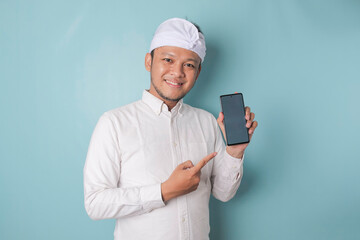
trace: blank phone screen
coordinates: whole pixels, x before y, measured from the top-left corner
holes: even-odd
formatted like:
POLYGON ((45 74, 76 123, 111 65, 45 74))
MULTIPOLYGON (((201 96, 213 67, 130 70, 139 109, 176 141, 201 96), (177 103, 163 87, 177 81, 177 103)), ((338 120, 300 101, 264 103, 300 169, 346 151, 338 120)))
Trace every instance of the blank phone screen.
POLYGON ((243 97, 241 93, 236 94, 224 95, 220 96, 221 101, 222 109, 224 116, 224 122, 226 135, 227 145, 232 145, 249 142, 248 128, 246 128, 246 123, 244 106, 243 97))

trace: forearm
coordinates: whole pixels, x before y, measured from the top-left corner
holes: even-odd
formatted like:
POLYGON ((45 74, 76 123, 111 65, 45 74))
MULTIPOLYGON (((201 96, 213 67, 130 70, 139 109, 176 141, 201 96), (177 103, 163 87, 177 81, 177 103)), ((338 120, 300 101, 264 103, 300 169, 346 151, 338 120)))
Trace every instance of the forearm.
POLYGON ((94 186, 88 186, 85 192, 85 208, 90 218, 95 220, 113 218, 119 218, 123 217, 143 214, 157 208, 163 207, 164 203, 161 198, 161 193, 160 184, 158 184, 140 187, 124 188, 100 188, 94 189, 94 186))
POLYGON ((233 198, 240 185, 243 174, 243 158, 239 159, 231 156, 224 152, 222 159, 217 159, 216 165, 214 165, 213 172, 211 179, 212 185, 212 193, 215 198, 224 202, 228 201, 233 198))

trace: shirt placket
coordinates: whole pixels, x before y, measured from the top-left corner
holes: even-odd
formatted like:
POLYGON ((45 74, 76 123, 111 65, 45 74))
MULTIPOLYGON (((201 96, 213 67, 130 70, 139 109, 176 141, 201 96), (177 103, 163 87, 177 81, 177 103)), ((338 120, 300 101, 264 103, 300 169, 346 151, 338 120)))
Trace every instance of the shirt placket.
MULTIPOLYGON (((188 210, 186 194, 177 198, 178 216, 179 220, 177 221, 179 222, 180 238, 182 240, 189 240, 190 238, 189 223, 188 210)), ((179 115, 175 113, 171 115, 170 131, 171 129, 171 144, 172 150, 174 154, 174 168, 183 162, 181 151, 179 131, 177 124, 177 122, 179 115)))

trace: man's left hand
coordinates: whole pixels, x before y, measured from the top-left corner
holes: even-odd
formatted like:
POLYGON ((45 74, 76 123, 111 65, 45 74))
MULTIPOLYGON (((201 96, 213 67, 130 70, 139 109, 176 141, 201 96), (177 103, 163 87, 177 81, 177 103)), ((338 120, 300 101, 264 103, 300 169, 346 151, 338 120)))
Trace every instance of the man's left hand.
MULTIPOLYGON (((248 127, 249 137, 250 141, 252 137, 255 130, 258 125, 258 121, 254 121, 255 115, 254 113, 250 111, 250 107, 245 107, 245 119, 247 120, 246 125, 247 129, 248 127)), ((228 146, 226 148, 227 153, 233 157, 238 158, 242 158, 245 150, 249 143, 243 143, 245 144, 240 144, 236 145, 228 146)), ((225 130, 223 120, 224 120, 224 116, 222 112, 220 112, 218 118, 217 117, 217 122, 219 125, 225 139, 226 141, 226 137, 225 130)))

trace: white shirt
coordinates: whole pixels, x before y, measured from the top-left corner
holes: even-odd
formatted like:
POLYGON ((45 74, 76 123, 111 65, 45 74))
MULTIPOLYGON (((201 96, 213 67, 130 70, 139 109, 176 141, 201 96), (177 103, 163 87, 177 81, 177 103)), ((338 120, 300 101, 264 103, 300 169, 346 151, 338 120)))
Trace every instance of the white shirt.
POLYGON ((114 240, 147 239, 196 240, 209 239, 209 204, 210 192, 216 198, 222 201, 228 201, 234 196, 240 184, 243 171, 243 159, 234 158, 227 154, 221 134, 216 121, 212 114, 200 109, 184 104, 181 99, 170 112, 164 102, 144 90, 142 100, 104 113, 99 120, 96 126, 91 139, 84 169, 84 183, 85 207, 89 217, 96 220, 111 218, 117 219, 114 234, 114 240), (182 196, 163 202, 161 192, 161 183, 167 180, 177 165, 188 160, 192 161, 195 166, 199 160, 213 152, 218 152, 217 156, 211 160, 201 169, 201 179, 197 190, 182 196))

